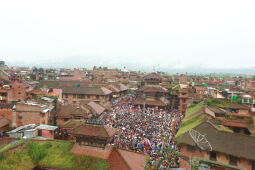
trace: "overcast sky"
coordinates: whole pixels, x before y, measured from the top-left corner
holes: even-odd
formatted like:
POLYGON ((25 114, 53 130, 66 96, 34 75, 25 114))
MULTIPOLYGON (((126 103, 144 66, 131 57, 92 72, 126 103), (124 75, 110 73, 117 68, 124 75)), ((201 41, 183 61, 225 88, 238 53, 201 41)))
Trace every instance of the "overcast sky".
POLYGON ((104 65, 113 67, 142 68, 168 69, 203 68, 215 68, 219 69, 226 68, 243 68, 255 66, 255 1, 225 0, 216 0, 212 1, 206 0, 157 0, 153 1, 147 0, 130 0, 126 1, 118 0, 86 0, 79 1, 71 0, 67 1, 59 0, 28 1, 24 0, 10 1, 0 1, 0 59, 11 65, 29 65, 81 67, 87 67, 104 65))

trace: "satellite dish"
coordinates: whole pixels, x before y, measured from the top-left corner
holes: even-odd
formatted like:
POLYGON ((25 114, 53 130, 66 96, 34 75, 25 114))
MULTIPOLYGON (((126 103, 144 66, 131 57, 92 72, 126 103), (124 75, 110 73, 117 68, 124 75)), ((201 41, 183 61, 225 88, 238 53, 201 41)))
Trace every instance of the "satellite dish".
POLYGON ((208 140, 206 139, 205 135, 200 134, 199 132, 193 129, 190 129, 189 132, 190 135, 193 140, 197 145, 200 149, 210 151, 212 151, 212 147, 208 140))

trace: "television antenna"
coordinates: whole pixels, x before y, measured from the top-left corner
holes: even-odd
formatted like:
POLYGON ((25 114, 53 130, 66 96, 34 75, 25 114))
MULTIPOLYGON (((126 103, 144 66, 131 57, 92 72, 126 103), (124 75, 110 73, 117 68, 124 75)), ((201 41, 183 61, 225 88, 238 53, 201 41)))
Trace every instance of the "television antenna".
POLYGON ((205 135, 203 135, 197 131, 193 129, 190 129, 189 132, 190 135, 193 140, 199 148, 203 150, 212 151, 212 147, 208 140, 206 139, 205 135))

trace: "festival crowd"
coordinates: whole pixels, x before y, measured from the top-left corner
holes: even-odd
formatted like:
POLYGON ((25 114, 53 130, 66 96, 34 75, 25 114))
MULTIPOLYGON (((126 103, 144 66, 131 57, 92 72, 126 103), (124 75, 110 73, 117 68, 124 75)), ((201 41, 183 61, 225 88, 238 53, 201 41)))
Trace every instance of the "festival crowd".
MULTIPOLYGON (((177 150, 175 141, 172 139, 178 130, 181 121, 183 117, 177 110, 163 109, 146 108, 135 106, 131 104, 135 97, 126 97, 115 104, 110 112, 104 116, 103 121, 109 126, 121 129, 120 130, 120 133, 114 137, 113 144, 117 147, 123 149, 135 151, 146 154, 150 155, 152 165, 156 163, 158 159, 162 157, 162 155, 168 152, 170 153, 177 150)), ((170 162, 168 161, 164 161, 161 163, 161 167, 169 167, 173 168, 179 166, 179 160, 173 157, 170 162)))

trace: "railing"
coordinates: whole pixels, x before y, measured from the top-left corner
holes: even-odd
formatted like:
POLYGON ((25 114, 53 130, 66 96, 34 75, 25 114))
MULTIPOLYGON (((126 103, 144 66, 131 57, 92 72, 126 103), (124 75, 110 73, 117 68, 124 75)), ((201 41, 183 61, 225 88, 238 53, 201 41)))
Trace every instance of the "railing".
POLYGON ((255 100, 251 99, 239 99, 238 98, 237 103, 242 104, 255 104, 255 100))
POLYGON ((0 96, 0 101, 7 100, 7 97, 5 96, 0 96))
POLYGON ((180 93, 179 98, 188 98, 188 95, 187 94, 183 95, 181 94, 180 93))

